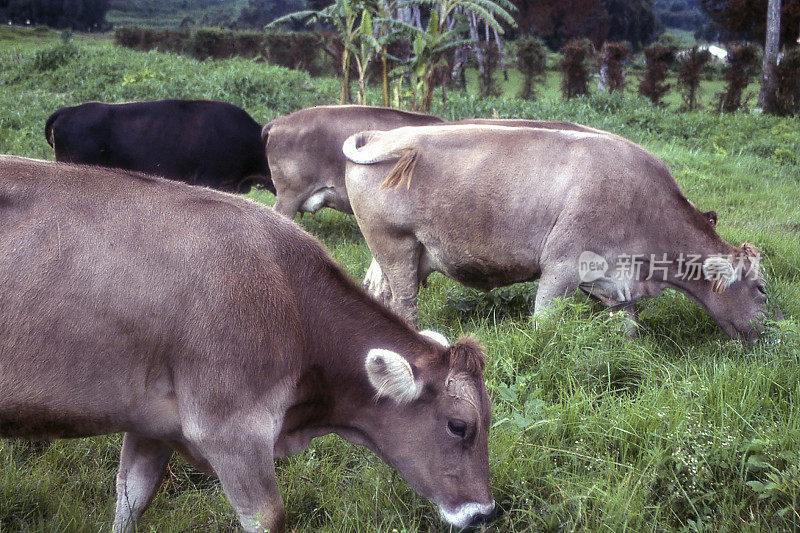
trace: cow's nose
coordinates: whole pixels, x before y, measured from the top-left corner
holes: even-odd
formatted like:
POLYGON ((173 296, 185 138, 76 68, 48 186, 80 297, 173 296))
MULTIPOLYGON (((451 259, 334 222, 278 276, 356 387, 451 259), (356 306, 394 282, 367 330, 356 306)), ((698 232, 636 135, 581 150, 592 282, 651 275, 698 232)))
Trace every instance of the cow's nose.
POLYGON ((495 506, 494 501, 490 508, 486 511, 478 511, 473 517, 468 526, 469 528, 477 527, 484 523, 492 516, 494 512, 495 506))

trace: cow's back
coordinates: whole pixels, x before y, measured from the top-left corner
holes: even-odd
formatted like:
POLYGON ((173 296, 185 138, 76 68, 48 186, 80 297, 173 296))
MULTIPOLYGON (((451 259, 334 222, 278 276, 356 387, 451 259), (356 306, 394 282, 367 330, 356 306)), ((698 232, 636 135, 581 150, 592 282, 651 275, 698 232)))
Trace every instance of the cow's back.
MULTIPOLYGON (((246 176, 257 177, 264 186, 271 189, 269 174, 260 140, 260 126, 242 109, 224 102, 181 100, 163 100, 158 101, 111 104, 92 102, 73 107, 63 108, 52 115, 46 124, 46 136, 53 146, 57 161, 125 169, 157 175, 194 184, 235 191, 246 176)), ((244 183, 244 191, 250 186, 244 183)))
POLYGON ((177 430, 178 407, 175 398, 190 393, 202 381, 205 395, 231 394, 222 376, 229 376, 241 387, 235 393, 245 399, 269 379, 277 379, 290 370, 291 360, 281 355, 299 346, 300 316, 286 264, 324 253, 306 234, 266 208, 230 195, 137 174, 2 156, 0 160, 0 276, 4 288, 0 315, 0 436, 74 436, 126 429, 142 421, 166 433, 177 430))

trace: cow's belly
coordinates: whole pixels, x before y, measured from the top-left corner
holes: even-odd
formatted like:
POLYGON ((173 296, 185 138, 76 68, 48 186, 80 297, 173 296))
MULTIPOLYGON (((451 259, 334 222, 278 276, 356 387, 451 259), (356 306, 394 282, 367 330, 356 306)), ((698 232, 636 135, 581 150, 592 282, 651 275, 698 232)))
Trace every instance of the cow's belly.
POLYGON ((493 288, 536 279, 540 275, 539 261, 528 252, 521 250, 509 254, 497 253, 492 255, 491 250, 479 253, 473 250, 436 249, 432 250, 427 248, 422 260, 422 278, 426 277, 431 271, 437 271, 468 287, 484 290, 489 290, 493 288))
POLYGON ((164 438, 180 434, 180 426, 178 406, 168 378, 157 378, 146 383, 136 379, 133 371, 126 369, 121 376, 112 375, 108 368, 105 376, 92 375, 85 371, 70 374, 70 369, 53 357, 48 371, 47 362, 37 361, 38 373, 31 372, 12 358, 0 359, 0 368, 17 369, 0 378, 0 438, 17 438, 33 440, 48 440, 58 438, 74 438, 128 431, 150 436, 164 438))

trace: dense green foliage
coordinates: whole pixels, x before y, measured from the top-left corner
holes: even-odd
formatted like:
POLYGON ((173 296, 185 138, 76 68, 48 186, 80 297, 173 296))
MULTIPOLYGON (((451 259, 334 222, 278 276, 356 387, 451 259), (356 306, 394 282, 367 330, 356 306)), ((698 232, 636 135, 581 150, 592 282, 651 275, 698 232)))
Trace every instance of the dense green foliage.
POLYGON ((652 41, 656 37, 657 24, 651 0, 562 0, 558 2, 547 0, 514 0, 518 10, 515 16, 520 32, 539 36, 553 49, 559 49, 570 40, 578 38, 588 38, 598 47, 606 40, 630 42, 635 51, 652 41))
POLYGON ((708 22, 707 18, 700 5, 700 0, 654 0, 653 3, 655 14, 660 24, 665 27, 676 28, 693 31, 703 28, 708 22))
MULTIPOLYGON (((677 100, 664 109, 626 91, 562 100, 552 71, 536 103, 509 96, 478 98, 473 77, 469 92, 450 92, 446 111, 434 100, 434 111, 451 118, 493 116, 576 121, 616 132, 644 145, 665 161, 686 195, 701 208, 719 212, 718 231, 730 242, 754 241, 764 253, 770 296, 781 305, 788 321, 771 328, 764 341, 751 348, 727 339, 702 310, 685 297, 671 291, 643 304, 641 336, 628 341, 621 317, 610 315, 582 296, 571 297, 549 316, 536 320, 529 313, 537 286, 523 284, 482 295, 435 274, 420 295, 420 326, 439 330, 451 338, 472 333, 487 347, 487 381, 494 408, 490 444, 492 487, 501 512, 489 527, 494 531, 791 530, 800 526, 800 205, 796 200, 800 179, 800 129, 796 119, 737 113, 676 113, 677 100)), ((1 29, 0 40, 0 152, 52 159, 42 131, 45 118, 57 107, 90 99, 115 101, 167 97, 215 97, 243 106, 260 122, 297 108, 336 100, 338 82, 238 59, 202 62, 169 54, 122 51, 106 41, 79 40, 70 48, 60 45, 55 34, 1 29)), ((436 508, 422 499, 373 454, 328 436, 297 456, 277 463, 290 526, 298 531, 443 531, 436 508)), ((113 513, 114 482, 120 439, 115 436, 40 445, 0 441, 0 530, 68 531, 107 530, 113 513)), ((198 473, 177 458, 171 462, 168 479, 140 524, 143 531, 231 530, 237 522, 216 481, 198 473)), ((352 217, 329 211, 300 221, 356 279, 362 278, 371 258, 352 217)), ((252 193, 255 200, 272 203, 269 193, 252 193)), ((369 89, 368 101, 379 102, 379 90, 369 89)))
MULTIPOLYGON (((700 0, 703 11, 707 14, 721 38, 728 40, 735 39, 753 39, 763 44, 766 32, 767 0, 700 0)), ((781 0, 781 22, 780 41, 782 45, 795 46, 800 32, 800 0, 781 0)))

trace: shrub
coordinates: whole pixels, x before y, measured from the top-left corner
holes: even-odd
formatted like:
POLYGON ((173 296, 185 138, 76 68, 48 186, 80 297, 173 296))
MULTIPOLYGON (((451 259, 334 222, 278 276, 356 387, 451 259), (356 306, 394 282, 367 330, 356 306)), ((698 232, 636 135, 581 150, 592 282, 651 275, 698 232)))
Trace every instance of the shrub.
POLYGON ((233 56, 235 47, 233 33, 229 31, 221 30, 213 28, 199 28, 193 34, 187 46, 187 50, 192 57, 201 60, 210 58, 219 59, 228 58, 233 56))
POLYGON ((776 100, 778 113, 783 115, 800 114, 800 47, 795 47, 785 52, 776 70, 777 80, 777 89, 776 100))
POLYGON ((683 93, 684 103, 684 108, 688 110, 694 110, 699 107, 698 98, 698 91, 702 73, 710 60, 711 56, 710 51, 695 46, 690 49, 682 52, 681 60, 678 75, 678 83, 683 93))
POLYGON ((644 53, 646 62, 645 73, 639 85, 639 93, 647 98, 655 105, 661 105, 661 99, 668 91, 671 85, 665 82, 668 71, 675 58, 676 48, 671 45, 653 44, 645 49, 644 53))
POLYGON ((723 111, 734 112, 741 107, 741 101, 743 92, 754 76, 757 71, 759 55, 759 50, 757 46, 751 43, 733 43, 728 46, 728 56, 727 60, 728 66, 724 74, 725 79, 727 83, 726 90, 721 96, 720 106, 723 111))
POLYGON ((566 99, 570 99, 575 96, 588 94, 588 82, 589 72, 588 63, 591 59, 593 50, 589 39, 576 39, 567 43, 561 50, 563 56, 559 68, 563 75, 561 87, 562 93, 566 99))
POLYGON ((62 43, 47 49, 36 51, 34 58, 34 68, 39 71, 49 71, 54 70, 67 64, 78 55, 79 51, 77 47, 71 42, 62 42, 62 43))
POLYGON ((313 32, 274 32, 266 34, 263 41, 267 59, 274 64, 294 69, 302 69, 313 74, 318 74, 325 70, 320 54, 321 42, 320 34, 313 32))
POLYGON ((625 85, 625 72, 623 67, 631 51, 630 47, 627 43, 619 42, 605 42, 600 55, 600 78, 599 87, 604 90, 606 89, 610 92, 619 91, 623 90, 625 85))
POLYGON ((541 39, 534 37, 525 37, 518 40, 517 64, 524 77, 524 83, 520 95, 521 98, 528 99, 532 98, 534 94, 533 84, 536 79, 540 79, 546 73, 546 48, 544 43, 541 39))
POLYGON ((114 36, 114 41, 116 45, 131 48, 138 48, 141 40, 141 28, 133 26, 124 26, 115 29, 114 36))
POLYGON ((233 36, 233 49, 232 53, 237 56, 250 59, 258 57, 262 55, 264 51, 264 45, 265 41, 263 35, 257 32, 236 32, 232 34, 233 36))

